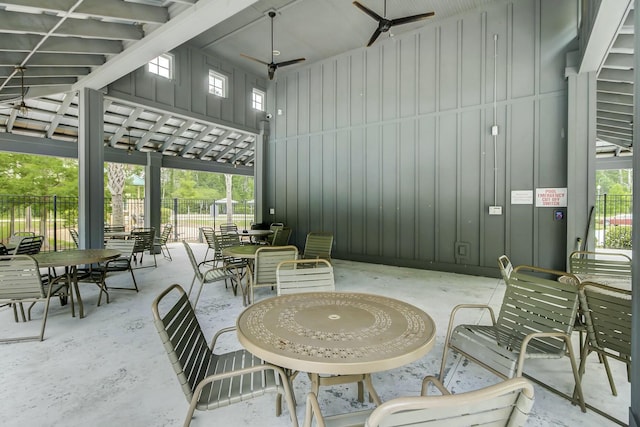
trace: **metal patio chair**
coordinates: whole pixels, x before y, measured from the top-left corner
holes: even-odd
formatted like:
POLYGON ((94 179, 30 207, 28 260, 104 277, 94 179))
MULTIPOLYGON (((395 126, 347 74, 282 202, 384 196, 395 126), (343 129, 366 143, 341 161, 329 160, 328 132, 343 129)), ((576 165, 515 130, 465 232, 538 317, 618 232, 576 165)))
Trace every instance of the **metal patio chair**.
POLYGON ((577 399, 582 411, 586 411, 576 359, 571 341, 571 337, 578 310, 578 297, 577 280, 568 273, 527 266, 519 266, 512 273, 506 283, 506 290, 497 320, 491 307, 483 304, 462 304, 455 307, 451 314, 443 353, 439 379, 444 379, 447 356, 450 349, 485 368, 504 379, 522 376, 525 360, 530 358, 545 359, 559 359, 568 356, 575 383, 575 397, 562 393, 549 385, 527 375, 532 380, 550 390, 574 402, 577 399), (483 309, 488 311, 491 321, 490 325, 468 324, 455 325, 455 316, 461 309, 483 309), (569 275, 574 283, 565 283, 557 281, 558 277, 569 275), (521 273, 520 267, 535 271, 528 274, 521 273), (544 278, 537 275, 542 273, 557 279, 544 278))
POLYGON ((435 377, 426 377, 423 381, 422 396, 394 398, 386 402, 374 409, 324 417, 321 413, 316 394, 308 393, 305 415, 303 427, 311 427, 313 419, 317 418, 317 425, 321 427, 355 426, 380 427, 435 426, 443 427, 477 425, 489 425, 497 427, 509 427, 524 426, 534 403, 534 389, 530 382, 522 378, 515 378, 478 390, 452 395, 435 377), (427 382, 433 382, 443 395, 439 396, 426 396, 427 382))
POLYGON ((187 294, 190 296, 193 289, 194 284, 197 279, 199 283, 199 288, 193 305, 194 309, 196 307, 204 285, 220 281, 224 281, 226 286, 227 280, 231 280, 234 293, 237 286, 234 282, 236 279, 235 275, 224 266, 216 267, 203 271, 200 268, 206 263, 204 261, 198 264, 191 248, 185 240, 182 241, 194 271, 194 276, 187 294))
POLYGON ((298 426, 293 395, 286 374, 282 368, 267 364, 244 349, 218 354, 214 352, 217 339, 224 333, 236 331, 234 327, 223 328, 214 335, 211 345, 208 346, 202 330, 186 292, 180 285, 174 284, 161 293, 152 303, 152 310, 155 324, 174 371, 189 404, 189 408, 183 426, 189 427, 195 410, 211 410, 270 393, 276 393, 276 416, 281 415, 281 399, 284 394, 293 427, 298 426))

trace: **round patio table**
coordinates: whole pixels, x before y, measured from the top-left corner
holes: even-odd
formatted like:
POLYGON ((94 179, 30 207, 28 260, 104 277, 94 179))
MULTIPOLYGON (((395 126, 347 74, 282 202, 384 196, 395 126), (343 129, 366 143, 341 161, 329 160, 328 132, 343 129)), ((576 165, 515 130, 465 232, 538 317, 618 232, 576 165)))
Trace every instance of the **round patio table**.
MULTIPOLYGON (((39 267, 46 268, 65 267, 67 280, 69 280, 76 295, 79 307, 79 314, 80 318, 84 318, 84 309, 78 285, 77 266, 102 262, 120 257, 120 252, 112 249, 74 249, 63 251, 41 252, 32 256, 37 262, 39 267)), ((107 292, 100 284, 101 292, 107 292)), ((75 315, 72 301, 72 314, 75 315)))
POLYGON ((410 304, 391 298, 372 294, 337 292, 312 292, 279 296, 260 301, 246 308, 237 319, 237 334, 240 342, 247 350, 266 361, 296 371, 309 372, 312 376, 320 374, 340 375, 365 374, 365 383, 373 400, 379 404, 380 400, 371 382, 370 373, 396 368, 420 359, 434 347, 436 327, 432 318, 422 310, 410 304))

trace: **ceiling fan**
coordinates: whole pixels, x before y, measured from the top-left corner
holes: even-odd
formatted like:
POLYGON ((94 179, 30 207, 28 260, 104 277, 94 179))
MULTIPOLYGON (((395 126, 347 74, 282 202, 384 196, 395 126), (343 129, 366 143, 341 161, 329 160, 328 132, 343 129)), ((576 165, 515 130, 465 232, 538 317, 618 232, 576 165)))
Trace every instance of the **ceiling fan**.
POLYGON ((15 66, 16 72, 20 73, 21 81, 20 102, 18 103, 3 109, 9 109, 16 110, 18 114, 22 115, 26 115, 29 111, 27 106, 25 102, 25 96, 24 73, 27 67, 19 66, 15 66))
POLYGON ((372 35, 368 42, 367 47, 371 46, 380 35, 381 33, 389 31, 392 26, 410 23, 419 21, 435 15, 435 13, 431 12, 420 14, 394 19, 386 19, 386 9, 387 1, 384 0, 384 13, 382 17, 357 1, 353 1, 353 4, 372 18, 378 22, 378 26, 372 35))
POLYGON ((271 11, 267 14, 271 19, 271 62, 269 63, 253 57, 243 54, 239 54, 248 59, 258 62, 262 64, 267 65, 269 78, 271 80, 273 80, 276 70, 280 67, 291 65, 301 62, 305 60, 305 58, 299 58, 291 60, 281 62, 277 63, 274 62, 274 42, 273 20, 277 12, 271 11))

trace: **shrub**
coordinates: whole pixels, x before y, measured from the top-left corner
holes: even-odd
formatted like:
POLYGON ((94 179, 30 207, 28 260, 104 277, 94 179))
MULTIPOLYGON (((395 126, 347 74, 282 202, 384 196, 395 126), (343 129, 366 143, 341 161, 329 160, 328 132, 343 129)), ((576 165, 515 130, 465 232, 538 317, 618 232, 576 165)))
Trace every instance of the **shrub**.
POLYGON ((609 248, 630 249, 632 246, 632 227, 628 226, 612 226, 607 228, 606 232, 605 241, 605 247, 609 248))

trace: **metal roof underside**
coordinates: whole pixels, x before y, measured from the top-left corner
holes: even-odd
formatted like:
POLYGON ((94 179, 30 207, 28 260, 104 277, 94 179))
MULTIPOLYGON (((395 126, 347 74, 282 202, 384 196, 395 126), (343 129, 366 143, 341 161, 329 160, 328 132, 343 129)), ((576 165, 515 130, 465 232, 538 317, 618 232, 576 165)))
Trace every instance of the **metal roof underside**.
MULTIPOLYGON (((216 0, 14 0, 0 2, 0 132, 50 139, 76 142, 78 137, 78 89, 86 87, 101 90, 110 83, 144 65, 151 59, 179 45, 252 4, 256 0, 236 0, 232 2, 216 0), (24 108, 20 108, 24 93, 24 108)), ((106 146, 130 151, 159 152, 163 155, 253 167, 255 159, 255 134, 205 120, 152 109, 105 96, 104 109, 104 134, 106 146)))
MULTIPOLYGON (((24 134, 41 139, 77 140, 78 114, 78 90, 85 87, 100 90, 159 55, 185 43, 252 73, 266 76, 266 66, 241 57, 240 53, 267 61, 270 55, 268 11, 277 11, 274 23, 274 49, 280 53, 276 61, 305 57, 305 64, 316 62, 365 45, 376 23, 348 0, 18 0, 0 1, 0 133, 24 134), (20 67, 24 67, 25 110, 20 112, 22 85, 20 67)), ((256 135, 205 120, 153 109, 105 97, 105 144, 118 149, 160 152, 165 155, 252 167, 255 159, 254 147, 256 135)), ((597 156, 602 157, 622 156, 631 154, 633 120, 633 53, 634 47, 633 6, 624 19, 618 18, 614 38, 599 55, 597 87, 597 156)), ((425 21, 395 27, 382 37, 413 31, 419 27, 504 0, 400 0, 387 2, 387 17, 392 18, 433 11, 435 16, 425 21)), ((382 15, 385 0, 359 0, 382 15)), ((293 70, 302 64, 286 67, 293 70)))
POLYGON ((633 2, 630 2, 628 11, 618 28, 598 73, 597 79, 596 142, 596 157, 617 157, 630 156, 632 152, 633 139, 634 95, 634 17, 633 2))

